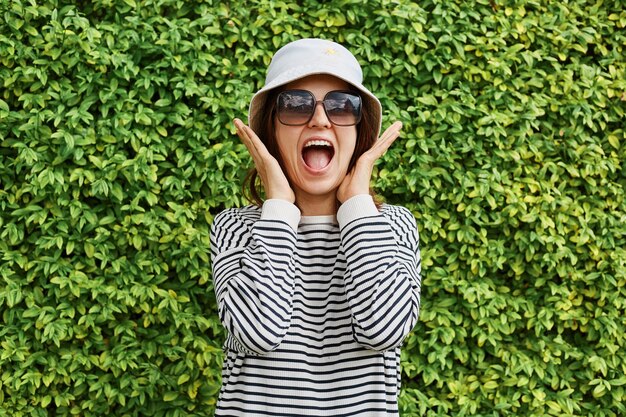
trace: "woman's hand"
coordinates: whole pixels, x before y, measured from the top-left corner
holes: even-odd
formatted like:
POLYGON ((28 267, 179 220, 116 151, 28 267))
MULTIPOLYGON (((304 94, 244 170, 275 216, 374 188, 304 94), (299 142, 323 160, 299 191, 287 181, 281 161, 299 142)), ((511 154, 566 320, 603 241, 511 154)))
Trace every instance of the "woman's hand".
POLYGON ((369 194, 370 186, 370 182, 374 164, 387 150, 399 135, 402 127, 402 123, 397 121, 390 126, 374 144, 371 148, 360 156, 352 170, 341 183, 337 192, 337 198, 341 204, 356 195, 363 194, 369 194))
POLYGON ((251 128, 246 125, 239 119, 234 119, 234 124, 236 128, 237 134, 248 150, 251 155, 258 173, 262 181, 267 199, 280 199, 295 203, 295 195, 289 183, 278 162, 269 152, 260 139, 251 128))

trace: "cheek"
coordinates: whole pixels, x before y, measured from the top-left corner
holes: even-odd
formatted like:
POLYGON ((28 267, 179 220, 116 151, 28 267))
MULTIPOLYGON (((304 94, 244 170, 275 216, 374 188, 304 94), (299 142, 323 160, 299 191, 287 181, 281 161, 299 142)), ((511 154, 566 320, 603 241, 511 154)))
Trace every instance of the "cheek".
POLYGON ((352 170, 354 167, 358 158, 366 151, 368 150, 363 147, 364 146, 359 146, 359 143, 358 132, 355 132, 353 145, 351 148, 350 161, 348 165, 348 171, 352 170))
POLYGON ((351 156, 356 150, 357 136, 357 132, 355 127, 344 128, 347 130, 345 132, 341 132, 339 138, 342 149, 342 153, 351 156))
POLYGON ((294 159, 298 157, 296 144, 297 142, 295 138, 298 132, 294 132, 294 127, 281 125, 277 125, 275 130, 276 146, 282 160, 287 164, 292 163, 294 159))

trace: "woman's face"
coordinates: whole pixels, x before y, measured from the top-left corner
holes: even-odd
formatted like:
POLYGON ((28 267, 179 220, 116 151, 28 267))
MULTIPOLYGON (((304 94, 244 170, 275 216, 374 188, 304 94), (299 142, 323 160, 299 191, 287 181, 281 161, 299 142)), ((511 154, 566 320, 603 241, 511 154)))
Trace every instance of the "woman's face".
MULTIPOLYGON (((349 163, 354 152, 357 138, 357 126, 338 126, 331 124, 321 103, 316 106, 314 115, 307 124, 299 126, 290 126, 282 124, 276 116, 275 122, 275 137, 284 165, 285 172, 293 187, 297 202, 304 214, 307 204, 318 204, 323 200, 334 207, 336 200, 336 192, 347 173, 349 163)), ((327 75, 313 75, 286 85, 286 90, 300 89, 310 91, 317 100, 323 100, 328 91, 349 89, 349 84, 337 78, 327 75)))

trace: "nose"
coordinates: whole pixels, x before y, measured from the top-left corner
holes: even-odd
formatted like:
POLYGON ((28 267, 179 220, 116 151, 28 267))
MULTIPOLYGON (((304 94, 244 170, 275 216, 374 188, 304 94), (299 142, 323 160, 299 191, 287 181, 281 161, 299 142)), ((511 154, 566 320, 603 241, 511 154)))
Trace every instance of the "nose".
POLYGON ((324 127, 329 128, 331 127, 331 123, 327 116, 325 111, 323 102, 320 99, 316 104, 313 116, 308 123, 309 127, 324 127))

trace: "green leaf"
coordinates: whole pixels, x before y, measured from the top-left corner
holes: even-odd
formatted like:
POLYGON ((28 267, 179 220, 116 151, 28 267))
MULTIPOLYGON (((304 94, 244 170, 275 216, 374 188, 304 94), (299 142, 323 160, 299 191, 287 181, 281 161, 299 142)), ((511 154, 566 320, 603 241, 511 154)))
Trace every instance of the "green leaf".
POLYGON ((85 253, 89 258, 93 258, 95 253, 95 246, 88 242, 85 242, 83 246, 84 248, 85 253))
POLYGON ((41 405, 44 409, 45 408, 51 403, 52 399, 53 398, 49 395, 45 395, 41 400, 41 405))
POLYGON ((166 392, 163 398, 164 401, 169 402, 173 401, 178 398, 179 394, 178 392, 166 392))

